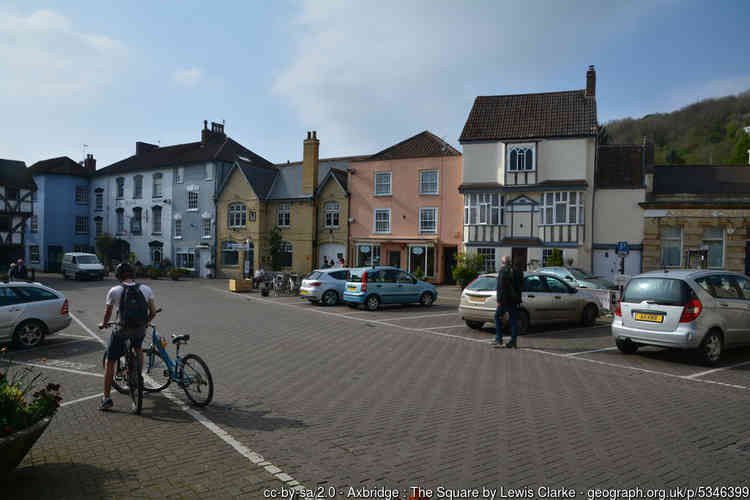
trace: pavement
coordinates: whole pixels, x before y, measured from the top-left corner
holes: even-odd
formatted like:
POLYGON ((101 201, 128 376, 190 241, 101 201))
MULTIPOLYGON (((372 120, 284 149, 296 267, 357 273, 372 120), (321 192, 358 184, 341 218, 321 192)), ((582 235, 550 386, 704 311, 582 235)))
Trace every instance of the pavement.
POLYGON ((537 328, 520 338, 521 350, 491 349, 492 329, 472 330, 463 324, 457 311, 458 288, 442 287, 435 307, 388 307, 376 312, 312 305, 299 298, 230 293, 225 280, 149 281, 164 312, 156 321, 162 335, 191 333, 191 342, 181 353, 197 352, 211 369, 215 383, 214 403, 203 409, 190 408, 179 388, 171 386, 166 394, 146 395, 142 416, 130 415, 128 397, 114 394, 115 410, 101 413, 96 407, 102 384, 101 358, 106 334, 95 328, 102 315, 105 292, 115 282, 74 282, 43 275, 40 280, 62 291, 70 300, 74 324, 33 350, 9 352, 13 361, 33 366, 62 387, 65 405, 15 473, 0 489, 7 498, 276 498, 294 488, 321 498, 385 498, 394 494, 378 488, 396 489, 399 498, 408 498, 412 486, 431 498, 457 497, 460 492, 495 493, 496 498, 532 489, 530 498, 565 498, 571 488, 576 498, 585 498, 594 488, 671 488, 710 486, 749 486, 750 450, 750 350, 731 351, 718 368, 697 367, 687 353, 648 348, 631 357, 614 349, 607 324, 586 328, 571 324, 537 328))

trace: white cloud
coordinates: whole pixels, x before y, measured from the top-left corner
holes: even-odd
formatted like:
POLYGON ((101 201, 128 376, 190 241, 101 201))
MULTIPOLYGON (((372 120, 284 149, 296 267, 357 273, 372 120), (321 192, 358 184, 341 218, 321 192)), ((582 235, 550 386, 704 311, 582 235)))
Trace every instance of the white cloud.
POLYGON ((67 17, 49 10, 38 10, 26 16, 0 11, 0 75, 0 91, 7 98, 64 97, 84 94, 100 86, 109 84, 127 56, 127 50, 121 42, 103 35, 78 31, 67 17))
POLYGON ((176 70, 173 75, 173 80, 178 84, 187 87, 193 87, 198 84, 202 77, 202 72, 199 68, 195 67, 190 67, 176 70))
POLYGON ((461 2, 439 0, 360 2, 307 0, 289 35, 299 37, 295 58, 280 72, 271 91, 288 102, 305 127, 318 129, 323 146, 341 152, 359 153, 372 152, 427 128, 454 143, 476 95, 584 88, 586 66, 597 62, 580 60, 602 39, 616 36, 612 26, 626 32, 648 9, 642 6, 598 1, 557 2, 473 2, 470 10, 461 2), (580 65, 580 79, 571 86, 560 89, 549 87, 549 75, 563 70, 567 73, 571 65, 580 65), (393 139, 392 143, 376 144, 372 138, 376 136, 393 139))

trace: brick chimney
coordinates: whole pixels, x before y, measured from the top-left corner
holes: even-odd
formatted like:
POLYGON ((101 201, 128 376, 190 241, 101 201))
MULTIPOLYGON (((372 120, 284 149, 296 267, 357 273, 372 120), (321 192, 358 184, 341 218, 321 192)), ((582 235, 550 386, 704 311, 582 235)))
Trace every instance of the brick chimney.
POLYGON ((596 93, 596 73, 593 65, 590 65, 588 70, 586 74, 586 90, 585 95, 588 97, 595 97, 596 93))
POLYGON ((204 127, 201 134, 201 142, 203 146, 208 141, 216 137, 225 137, 224 128, 224 124, 221 124, 214 122, 211 123, 211 130, 208 129, 208 121, 204 119, 204 127))
POLYGON ((136 144, 136 156, 139 156, 145 153, 158 149, 158 145, 137 141, 136 144))
POLYGON ((316 131, 307 131, 307 138, 303 144, 303 194, 314 195, 317 188, 319 165, 319 141, 316 136, 316 131))
POLYGON ((96 161, 93 155, 94 154, 87 154, 85 159, 84 162, 84 168, 90 173, 94 173, 96 169, 96 161))

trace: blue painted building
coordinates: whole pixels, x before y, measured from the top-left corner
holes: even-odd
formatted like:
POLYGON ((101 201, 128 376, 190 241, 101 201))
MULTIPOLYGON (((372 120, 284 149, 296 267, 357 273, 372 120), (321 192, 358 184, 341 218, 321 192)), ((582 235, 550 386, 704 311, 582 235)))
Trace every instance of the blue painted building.
POLYGON ((91 227, 89 205, 89 180, 95 169, 96 161, 90 153, 81 165, 68 157, 59 157, 38 162, 29 167, 38 189, 33 205, 33 215, 26 226, 25 241, 26 260, 30 267, 49 272, 59 272, 64 252, 76 251, 93 251, 90 242, 91 227))

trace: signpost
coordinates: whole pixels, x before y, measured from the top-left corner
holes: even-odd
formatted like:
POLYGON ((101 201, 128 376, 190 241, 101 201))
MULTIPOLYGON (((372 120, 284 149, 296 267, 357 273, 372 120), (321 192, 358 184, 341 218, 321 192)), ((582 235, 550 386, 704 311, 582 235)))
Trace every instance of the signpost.
POLYGON ((619 241, 617 244, 617 253, 620 258, 620 266, 618 279, 616 284, 618 285, 619 289, 619 296, 622 297, 623 289, 626 282, 625 275, 625 259, 629 252, 629 245, 627 241, 619 241))

